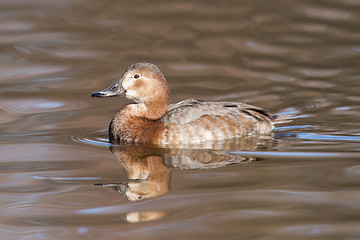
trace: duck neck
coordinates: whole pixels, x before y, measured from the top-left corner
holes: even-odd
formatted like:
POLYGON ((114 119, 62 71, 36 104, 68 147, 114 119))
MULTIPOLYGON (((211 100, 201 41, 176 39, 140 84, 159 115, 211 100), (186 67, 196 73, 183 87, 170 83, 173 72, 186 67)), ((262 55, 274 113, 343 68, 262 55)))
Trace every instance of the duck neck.
POLYGON ((168 108, 168 103, 160 105, 158 104, 152 104, 138 103, 136 104, 131 104, 126 106, 129 108, 130 115, 133 117, 139 117, 148 119, 153 120, 157 120, 159 119, 167 112, 168 108))

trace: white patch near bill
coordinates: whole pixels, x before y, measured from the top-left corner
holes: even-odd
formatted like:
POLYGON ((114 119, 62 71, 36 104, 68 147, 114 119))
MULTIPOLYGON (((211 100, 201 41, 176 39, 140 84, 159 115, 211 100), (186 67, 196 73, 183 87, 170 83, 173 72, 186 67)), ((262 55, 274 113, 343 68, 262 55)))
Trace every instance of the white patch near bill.
POLYGON ((126 90, 127 90, 132 87, 135 83, 136 80, 131 78, 131 79, 126 78, 122 83, 123 88, 126 90))
POLYGON ((135 90, 129 90, 131 91, 126 91, 126 97, 130 99, 135 101, 136 103, 140 103, 141 101, 139 98, 138 92, 135 90))

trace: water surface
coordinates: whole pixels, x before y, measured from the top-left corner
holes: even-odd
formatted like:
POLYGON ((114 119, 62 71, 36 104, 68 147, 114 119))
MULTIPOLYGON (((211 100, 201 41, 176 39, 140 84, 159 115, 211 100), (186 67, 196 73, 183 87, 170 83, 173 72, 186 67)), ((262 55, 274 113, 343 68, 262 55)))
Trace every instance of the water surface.
POLYGON ((360 132, 360 90, 360 5, 358 1, 196 1, 68 1, 36 1, 6 0, 0 2, 0 130, 1 212, 0 223, 1 239, 248 239, 360 239, 360 132), (277 127, 272 135, 177 149, 153 148, 146 146, 110 146, 106 133, 108 124, 117 111, 129 101, 122 99, 91 99, 90 93, 105 88, 115 81, 130 64, 140 61, 152 61, 163 71, 171 89, 171 102, 192 98, 214 101, 241 101, 265 108, 275 113, 294 115, 293 122, 277 127))

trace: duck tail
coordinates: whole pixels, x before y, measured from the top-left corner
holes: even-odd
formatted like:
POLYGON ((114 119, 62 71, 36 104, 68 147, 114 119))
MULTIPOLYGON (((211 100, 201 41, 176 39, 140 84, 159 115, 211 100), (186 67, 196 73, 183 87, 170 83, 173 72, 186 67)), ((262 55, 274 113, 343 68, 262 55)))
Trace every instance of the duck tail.
POLYGON ((292 115, 275 115, 273 121, 273 122, 275 125, 288 123, 294 121, 291 118, 294 116, 292 115))

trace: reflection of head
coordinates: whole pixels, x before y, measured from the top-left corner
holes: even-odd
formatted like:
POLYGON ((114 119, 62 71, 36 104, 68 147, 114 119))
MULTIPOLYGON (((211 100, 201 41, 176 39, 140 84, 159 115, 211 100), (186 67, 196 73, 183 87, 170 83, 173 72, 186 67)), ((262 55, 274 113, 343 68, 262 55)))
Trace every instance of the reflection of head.
POLYGON ((124 167, 130 180, 134 180, 127 183, 117 184, 106 184, 102 186, 109 186, 131 201, 140 201, 160 196, 170 191, 171 170, 163 162, 162 155, 157 155, 148 147, 138 146, 134 145, 126 148, 122 147, 112 147, 111 150, 118 159, 118 160, 124 167))
POLYGON ((127 186, 126 190, 124 194, 128 200, 133 201, 139 201, 156 197, 165 194, 170 191, 169 190, 170 185, 168 180, 164 182, 160 179, 155 179, 157 180, 147 180, 140 182, 132 182, 127 184, 127 186))
POLYGON ((164 182, 158 181, 148 181, 144 180, 146 181, 141 181, 125 183, 102 184, 96 184, 99 186, 103 186, 110 187, 114 190, 119 193, 130 201, 140 201, 153 198, 160 196, 169 192, 169 181, 164 182))

